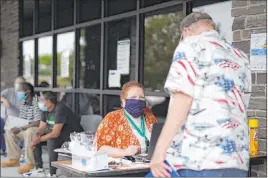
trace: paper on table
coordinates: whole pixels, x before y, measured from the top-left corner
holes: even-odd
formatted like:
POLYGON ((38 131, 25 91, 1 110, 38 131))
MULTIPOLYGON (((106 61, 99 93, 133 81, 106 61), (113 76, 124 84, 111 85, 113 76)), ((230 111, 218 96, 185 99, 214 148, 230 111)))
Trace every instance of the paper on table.
POLYGON ((120 88, 121 86, 121 80, 120 82, 121 78, 121 75, 119 71, 117 70, 109 70, 109 77, 108 84, 109 88, 116 87, 120 88))
POLYGON ((29 120, 19 118, 19 117, 8 116, 8 119, 6 120, 4 130, 9 130, 15 127, 21 127, 25 126, 29 124, 29 120))

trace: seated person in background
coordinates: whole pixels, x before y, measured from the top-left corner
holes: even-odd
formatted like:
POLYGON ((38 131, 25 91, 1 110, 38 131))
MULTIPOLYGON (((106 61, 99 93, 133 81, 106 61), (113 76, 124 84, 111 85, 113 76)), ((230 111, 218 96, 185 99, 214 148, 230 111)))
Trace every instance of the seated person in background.
POLYGON ((36 169, 35 169, 30 172, 25 174, 25 176, 34 176, 32 177, 40 176, 44 176, 42 157, 42 153, 41 142, 47 142, 50 170, 50 175, 52 176, 56 174, 56 168, 51 166, 51 162, 57 161, 58 157, 58 153, 54 152, 54 149, 60 148, 64 142, 70 141, 70 134, 74 132, 82 132, 83 130, 80 124, 80 118, 76 114, 72 112, 72 110, 63 104, 57 101, 57 94, 50 91, 41 92, 39 104, 39 108, 43 111, 43 116, 40 123, 38 130, 32 139, 32 148, 34 149, 34 153, 36 165, 36 169))
POLYGON ((4 130, 4 125, 6 120, 9 116, 18 117, 19 115, 20 103, 21 103, 18 97, 17 96, 17 91, 19 90, 20 86, 21 83, 25 82, 25 79, 22 77, 17 77, 14 83, 14 87, 12 88, 7 88, 2 91, 1 92, 1 119, 0 117, 1 124, 0 131, 1 135, 0 148, 0 155, 5 154, 6 146, 5 147, 4 130), (2 113, 3 110, 3 115, 2 113))
POLYGON ((8 161, 1 162, 1 167, 12 167, 19 166, 19 162, 21 150, 18 144, 20 140, 24 140, 25 152, 26 164, 18 168, 17 171, 21 173, 29 172, 34 166, 34 157, 33 153, 31 149, 31 141, 32 137, 38 129, 39 123, 42 115, 42 111, 38 107, 38 99, 34 95, 34 87, 30 83, 24 82, 26 83, 22 83, 20 89, 18 90, 17 97, 21 100, 20 111, 19 115, 20 119, 25 119, 31 122, 27 125, 20 128, 13 128, 7 132, 5 137, 6 141, 8 161))
POLYGON ((130 81, 123 86, 120 98, 122 103, 122 109, 118 110, 108 113, 102 122, 97 130, 96 137, 96 144, 98 150, 102 152, 106 152, 110 157, 118 158, 126 156, 132 156, 138 153, 146 153, 148 149, 152 129, 152 125, 157 122, 155 117, 150 110, 145 108, 146 106, 144 95, 144 89, 142 85, 135 81, 130 81))

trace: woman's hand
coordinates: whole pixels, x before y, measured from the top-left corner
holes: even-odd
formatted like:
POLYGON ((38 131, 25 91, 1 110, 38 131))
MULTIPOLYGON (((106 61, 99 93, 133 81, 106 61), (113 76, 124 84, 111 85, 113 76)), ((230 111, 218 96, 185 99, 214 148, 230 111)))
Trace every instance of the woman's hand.
POLYGON ((170 172, 172 171, 170 167, 166 164, 164 163, 165 159, 165 155, 163 154, 154 154, 151 161, 150 165, 151 171, 154 177, 170 177, 170 172))
POLYGON ((132 145, 130 146, 124 150, 127 157, 128 156, 133 156, 138 153, 139 149, 139 147, 138 146, 134 146, 132 145))

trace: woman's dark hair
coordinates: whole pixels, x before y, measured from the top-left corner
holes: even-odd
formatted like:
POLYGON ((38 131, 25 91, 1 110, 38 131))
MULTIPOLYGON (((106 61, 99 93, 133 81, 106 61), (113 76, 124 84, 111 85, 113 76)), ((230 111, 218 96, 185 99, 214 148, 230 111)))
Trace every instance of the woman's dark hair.
POLYGON ((23 82, 21 85, 21 90, 25 92, 27 92, 32 96, 34 96, 34 89, 33 85, 27 82, 23 82))
POLYGON ((47 100, 50 100, 53 104, 57 104, 57 94, 50 91, 43 91, 42 93, 41 91, 41 95, 47 100))

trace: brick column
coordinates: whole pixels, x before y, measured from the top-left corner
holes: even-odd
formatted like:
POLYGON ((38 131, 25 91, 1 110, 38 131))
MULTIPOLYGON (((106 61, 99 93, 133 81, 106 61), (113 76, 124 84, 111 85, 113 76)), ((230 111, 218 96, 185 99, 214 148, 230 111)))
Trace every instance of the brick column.
MULTIPOLYGON (((259 0, 261 1, 253 0, 232 0, 232 16, 235 18, 233 24, 232 28, 233 32, 233 45, 247 53, 249 56, 250 50, 250 42, 251 34, 266 33, 266 0, 259 0)), ((258 73, 252 72, 252 93, 249 106, 248 117, 254 117, 259 119, 260 127, 260 135, 259 148, 261 153, 267 153, 266 147, 267 133, 266 121, 267 117, 267 105, 266 92, 267 82, 266 77, 267 73, 258 73)), ((252 166, 252 176, 266 177, 267 171, 266 164, 261 166, 252 166)))
POLYGON ((1 52, 1 90, 4 88, 12 86, 15 78, 18 76, 19 62, 19 45, 18 41, 19 37, 19 5, 18 0, 2 0, 0 1, 1 5, 1 9, 0 7, 1 13, 1 20, 0 18, 1 26, 0 30, 1 32, 1 44, 0 48, 1 52))

